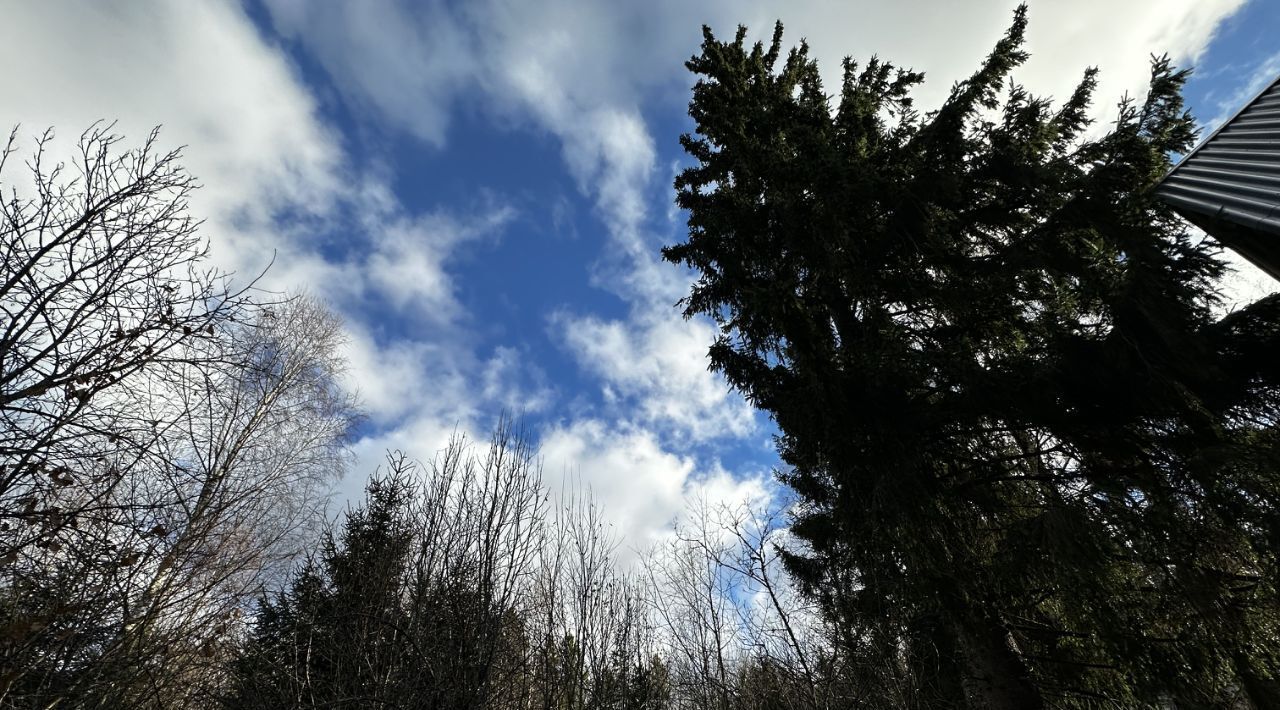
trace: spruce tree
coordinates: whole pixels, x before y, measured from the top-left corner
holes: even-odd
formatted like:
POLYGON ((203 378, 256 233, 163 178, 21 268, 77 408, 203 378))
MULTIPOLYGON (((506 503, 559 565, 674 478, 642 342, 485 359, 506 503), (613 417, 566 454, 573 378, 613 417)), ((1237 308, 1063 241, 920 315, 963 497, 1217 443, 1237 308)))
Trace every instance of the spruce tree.
POLYGON ((1196 236, 1150 190, 1196 136, 1180 95, 1188 74, 1157 57, 1145 98, 1122 101, 1115 124, 1101 137, 1088 132, 1095 69, 1058 108, 1009 80, 1022 61, 1026 10, 1020 7, 1009 30, 974 74, 956 85, 941 108, 921 116, 909 95, 924 76, 874 58, 862 67, 846 59, 839 95, 827 96, 804 43, 783 57, 780 23, 769 45, 746 46, 744 27, 727 43, 705 29, 701 52, 686 64, 698 78, 689 108, 697 131, 680 139, 694 163, 676 178, 677 204, 688 212, 689 240, 663 249, 666 260, 692 268, 697 280, 682 305, 686 316, 710 315, 722 328, 709 353, 711 366, 777 423, 784 480, 799 496, 792 529, 804 546, 786 555, 789 570, 822 605, 844 650, 862 660, 867 705, 994 708, 1221 705, 1246 696, 1258 707, 1277 707, 1276 518, 1280 462, 1280 299, 1267 299, 1219 320, 1214 313, 1223 266, 1214 243, 1196 236))
POLYGON ((475 457, 464 439, 455 439, 427 469, 393 454, 386 469, 370 478, 364 501, 345 512, 341 526, 327 534, 285 587, 261 600, 241 654, 233 663, 231 689, 222 700, 234 708, 385 707, 460 710, 505 706, 524 691, 518 682, 530 642, 514 587, 526 571, 510 560, 535 541, 540 512, 530 450, 501 426, 482 458, 475 457))
POLYGON ((318 554, 297 572, 288 588, 262 600, 245 650, 235 664, 233 691, 226 704, 246 708, 324 707, 336 704, 398 704, 404 699, 404 678, 412 672, 412 641, 403 634, 408 618, 403 602, 412 535, 408 527, 408 512, 414 489, 408 480, 394 476, 371 479, 364 504, 348 512, 338 535, 327 535, 318 554))

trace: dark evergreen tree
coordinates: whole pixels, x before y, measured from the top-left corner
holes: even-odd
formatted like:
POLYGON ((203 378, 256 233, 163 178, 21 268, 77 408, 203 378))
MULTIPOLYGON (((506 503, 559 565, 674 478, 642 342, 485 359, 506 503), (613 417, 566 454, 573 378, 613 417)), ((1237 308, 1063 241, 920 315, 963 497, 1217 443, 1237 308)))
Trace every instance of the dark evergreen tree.
POLYGON ((494 607, 470 575, 458 572, 448 579, 420 574, 423 548, 439 549, 441 541, 420 538, 425 530, 418 512, 421 490, 404 467, 394 465, 388 474, 370 480, 364 505, 347 512, 340 534, 327 536, 317 557, 297 573, 288 589, 263 600, 244 653, 235 661, 233 690, 224 703, 236 708, 385 707, 444 709, 489 707, 489 680, 496 666, 495 658, 520 627, 510 614, 494 607))
POLYGON ((689 212, 689 240, 663 250, 667 260, 693 268, 697 280, 682 305, 686 316, 710 315, 722 328, 709 353, 711 366, 778 423, 784 480, 801 496, 792 529, 806 546, 787 555, 788 567, 822 606, 865 683, 867 705, 969 708, 1214 706, 1246 697, 1258 707, 1277 707, 1277 497, 1280 493, 1280 299, 1273 297, 1216 320, 1216 285, 1224 270, 1213 243, 1193 235, 1150 191, 1196 134, 1179 94, 1188 74, 1156 58, 1146 98, 1122 101, 1114 127, 1099 138, 1086 134, 1095 70, 1058 109, 1008 80, 1022 60, 1026 10, 1020 7, 1011 27, 976 73, 956 85, 942 108, 922 116, 912 108, 910 92, 924 77, 873 58, 864 68, 847 59, 840 93, 829 98, 803 43, 783 58, 781 24, 769 46, 720 41, 710 32, 688 68, 699 77, 690 106, 697 132, 681 139, 694 164, 677 177, 678 205, 689 212))
POLYGON ((319 557, 300 569, 289 588, 262 602, 246 652, 236 662, 237 681, 233 707, 315 707, 338 703, 364 704, 397 700, 400 681, 405 673, 405 644, 404 575, 412 540, 407 516, 413 490, 408 481, 392 477, 370 481, 364 506, 348 512, 339 536, 326 535, 319 557))

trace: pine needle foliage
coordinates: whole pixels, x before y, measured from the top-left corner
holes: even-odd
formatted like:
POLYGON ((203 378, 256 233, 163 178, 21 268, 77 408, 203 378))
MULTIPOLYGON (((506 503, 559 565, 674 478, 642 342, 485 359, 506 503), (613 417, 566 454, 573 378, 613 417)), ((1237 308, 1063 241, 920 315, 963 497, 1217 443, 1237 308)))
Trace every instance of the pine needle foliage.
POLYGON ((787 555, 788 568, 820 602, 844 648, 865 665, 867 706, 973 708, 1213 706, 1279 704, 1276 576, 1280 482, 1280 299, 1271 297, 1222 318, 1215 315, 1224 268, 1215 244, 1192 231, 1151 193, 1176 153, 1188 150, 1197 132, 1180 94, 1189 73, 1154 57, 1146 97, 1122 99, 1113 126, 1093 131, 1089 116, 1098 71, 1088 68, 1075 91, 1058 106, 1011 81, 1025 52, 1025 6, 982 64, 937 110, 921 114, 910 96, 924 76, 873 57, 863 66, 846 59, 840 90, 829 96, 804 42, 784 55, 781 23, 769 44, 747 45, 745 27, 727 42, 705 29, 701 52, 686 64, 697 77, 689 110, 697 129, 680 140, 693 163, 676 178, 677 204, 688 213, 688 240, 663 249, 666 260, 692 269, 696 279, 682 305, 686 317, 709 316, 721 326, 709 364, 778 424, 784 481, 800 496, 792 530, 805 545, 787 555))

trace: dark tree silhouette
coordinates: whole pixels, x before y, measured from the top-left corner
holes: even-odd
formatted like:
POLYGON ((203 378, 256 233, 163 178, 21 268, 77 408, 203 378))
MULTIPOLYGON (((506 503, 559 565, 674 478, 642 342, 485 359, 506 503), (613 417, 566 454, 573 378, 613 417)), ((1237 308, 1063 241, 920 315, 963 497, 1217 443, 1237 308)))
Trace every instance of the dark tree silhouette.
POLYGON ((522 579, 529 573, 545 512, 539 476, 529 448, 508 428, 503 427, 484 456, 476 457, 462 439, 456 439, 426 472, 400 455, 391 458, 387 469, 369 481, 364 502, 346 513, 340 530, 327 536, 310 563, 298 572, 289 587, 264 601, 247 645, 235 663, 234 680, 226 704, 236 708, 327 707, 345 704, 410 708, 488 708, 514 702, 508 695, 517 686, 506 677, 516 671, 527 641, 519 601, 522 579))
POLYGON ((685 316, 709 315, 723 327, 709 354, 711 366, 778 423, 784 479, 801 497, 792 530, 806 545, 788 556, 789 568, 821 602, 842 646, 868 670, 866 702, 888 706, 1024 708, 1097 704, 1222 703, 1241 693, 1260 707, 1277 707, 1276 500, 1279 494, 1280 298, 1267 299, 1220 320, 1213 315, 1221 266, 1214 244, 1195 235, 1150 190, 1195 136, 1179 93, 1188 75, 1155 58, 1146 97, 1122 101, 1114 127, 1097 138, 1087 132, 1094 69, 1058 109, 1007 79, 1022 60, 1026 10, 1020 7, 1009 30, 980 67, 938 110, 921 116, 909 96, 923 76, 874 58, 863 67, 846 60, 840 92, 829 98, 804 44, 783 57, 781 24, 768 47, 718 39, 710 32, 688 67, 698 78, 689 107, 697 132, 681 139, 694 164, 677 177, 678 205, 689 212, 689 238, 664 250, 667 260, 692 268, 697 279, 683 305, 685 316))

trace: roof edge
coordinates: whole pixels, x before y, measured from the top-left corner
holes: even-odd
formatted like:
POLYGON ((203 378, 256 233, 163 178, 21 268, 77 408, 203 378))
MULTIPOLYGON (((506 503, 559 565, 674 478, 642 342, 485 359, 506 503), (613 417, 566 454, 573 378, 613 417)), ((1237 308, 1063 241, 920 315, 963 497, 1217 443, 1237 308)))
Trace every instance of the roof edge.
POLYGON ((1158 189, 1176 171, 1211 141, 1224 129, 1232 123, 1243 113, 1251 107, 1261 98, 1269 92, 1280 82, 1280 76, 1277 77, 1268 82, 1228 118, 1213 130, 1210 134, 1200 141, 1172 167, 1168 171, 1152 189, 1158 189))

